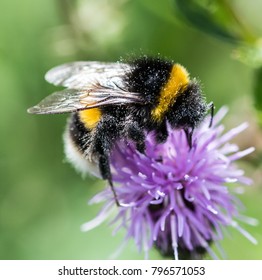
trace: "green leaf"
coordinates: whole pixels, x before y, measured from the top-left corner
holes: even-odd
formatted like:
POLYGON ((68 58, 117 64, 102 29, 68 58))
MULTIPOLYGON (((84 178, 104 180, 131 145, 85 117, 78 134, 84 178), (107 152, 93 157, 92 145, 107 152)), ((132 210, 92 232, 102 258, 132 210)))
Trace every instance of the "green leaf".
POLYGON ((227 41, 235 42, 239 40, 238 36, 233 32, 227 28, 228 24, 227 23, 232 20, 228 12, 221 4, 219 5, 218 1, 212 1, 212 3, 209 1, 187 0, 174 0, 177 12, 177 16, 182 17, 190 23, 196 28, 211 35, 227 41))

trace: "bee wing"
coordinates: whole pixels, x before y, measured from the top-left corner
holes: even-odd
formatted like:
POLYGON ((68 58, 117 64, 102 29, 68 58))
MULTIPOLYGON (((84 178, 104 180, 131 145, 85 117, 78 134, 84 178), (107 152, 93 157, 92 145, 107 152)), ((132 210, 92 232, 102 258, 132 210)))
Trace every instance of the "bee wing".
POLYGON ((62 86, 73 89, 83 89, 88 88, 92 85, 98 83, 106 87, 113 87, 115 83, 120 87, 123 87, 123 76, 131 69, 130 65, 122 63, 112 63, 93 61, 79 61, 61 65, 50 70, 46 73, 45 78, 49 83, 56 85, 62 86))
POLYGON ((108 105, 117 104, 142 103, 139 93, 128 92, 123 78, 126 73, 131 70, 131 65, 120 63, 111 63, 92 61, 90 62, 80 61, 61 65, 52 69, 46 73, 45 78, 48 82, 55 85, 67 87, 67 89, 57 92, 55 92, 44 99, 40 103, 33 107, 28 109, 28 112, 34 114, 51 114, 71 112, 108 105))
POLYGON ((142 103, 140 96, 140 94, 126 91, 121 89, 115 89, 107 87, 104 87, 100 85, 95 86, 88 89, 79 90, 77 89, 67 89, 57 92, 55 92, 44 99, 38 104, 28 109, 28 113, 35 114, 54 114, 71 112, 98 107, 115 104, 122 105, 132 103, 142 103))

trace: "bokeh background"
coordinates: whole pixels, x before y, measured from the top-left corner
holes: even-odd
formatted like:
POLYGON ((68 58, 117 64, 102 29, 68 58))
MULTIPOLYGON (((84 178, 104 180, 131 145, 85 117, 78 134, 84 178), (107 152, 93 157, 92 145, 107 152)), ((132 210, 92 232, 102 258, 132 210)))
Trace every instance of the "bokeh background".
MULTIPOLYGON (((87 205, 87 201, 105 186, 104 182, 91 178, 82 179, 64 159, 62 137, 67 115, 39 116, 28 115, 25 110, 56 89, 43 80, 45 72, 52 67, 69 61, 84 60, 116 61, 121 57, 140 53, 159 54, 168 57, 186 66, 192 75, 200 79, 208 101, 214 100, 216 108, 226 105, 231 108, 224 123, 228 129, 244 121, 248 121, 251 127, 234 140, 243 149, 254 145, 257 151, 240 163, 255 183, 239 197, 245 206, 244 213, 261 221, 257 227, 244 226, 258 241, 258 245, 253 245, 234 229, 230 229, 222 243, 229 259, 262 259, 262 186, 261 165, 262 137, 260 124, 262 103, 261 45, 262 23, 261 17, 262 3, 258 0, 219 1, 143 0, 47 0, 43 1, 31 0, 15 1, 1 0, 0 5, 0 158, 0 259, 109 259, 118 248, 124 235, 123 231, 112 237, 111 228, 105 224, 94 230, 86 233, 80 231, 81 224, 93 218, 99 210, 99 205, 87 205)), ((144 255, 139 253, 131 240, 118 258, 123 259, 143 259, 144 255)), ((150 259, 160 259, 160 255, 153 250, 150 259)))

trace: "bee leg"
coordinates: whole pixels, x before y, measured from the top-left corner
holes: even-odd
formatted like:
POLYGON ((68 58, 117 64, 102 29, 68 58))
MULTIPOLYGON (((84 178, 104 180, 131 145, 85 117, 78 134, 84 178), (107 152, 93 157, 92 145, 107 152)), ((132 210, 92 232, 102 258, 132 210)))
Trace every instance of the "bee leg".
POLYGON ((136 149, 141 153, 145 153, 146 146, 145 145, 145 135, 143 129, 139 126, 137 122, 130 122, 130 123, 127 127, 127 136, 130 140, 134 141, 136 145, 136 149))
POLYGON ((110 153, 113 143, 117 137, 117 131, 116 122, 114 118, 109 116, 106 116, 99 122, 96 128, 96 132, 95 136, 93 140, 93 145, 92 152, 98 156, 98 163, 100 172, 103 179, 108 180, 109 185, 111 189, 117 206, 121 206, 120 205, 112 180, 112 176, 110 166, 110 153))
POLYGON ((112 191, 114 198, 115 201, 117 206, 120 206, 119 200, 118 200, 116 192, 112 181, 112 177, 110 169, 109 157, 106 155, 100 155, 99 160, 99 166, 100 172, 102 176, 103 179, 108 180, 109 185, 112 191))
POLYGON ((184 132, 185 132, 188 144, 190 149, 192 148, 192 137, 194 129, 193 126, 191 129, 187 128, 184 128, 184 132))
POLYGON ((214 108, 215 110, 213 102, 212 102, 208 104, 208 106, 210 110, 210 119, 209 128, 212 127, 214 114, 214 108))
POLYGON ((156 139, 157 143, 161 143, 165 142, 168 136, 168 134, 166 120, 164 120, 160 126, 156 129, 156 139))

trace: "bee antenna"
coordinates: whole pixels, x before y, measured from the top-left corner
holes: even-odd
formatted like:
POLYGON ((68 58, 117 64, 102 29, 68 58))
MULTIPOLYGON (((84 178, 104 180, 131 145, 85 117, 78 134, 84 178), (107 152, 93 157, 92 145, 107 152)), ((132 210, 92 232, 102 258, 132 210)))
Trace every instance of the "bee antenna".
POLYGON ((209 129, 211 127, 213 123, 214 111, 215 108, 213 102, 210 102, 208 105, 208 109, 210 110, 210 114, 211 118, 210 117, 209 129))

